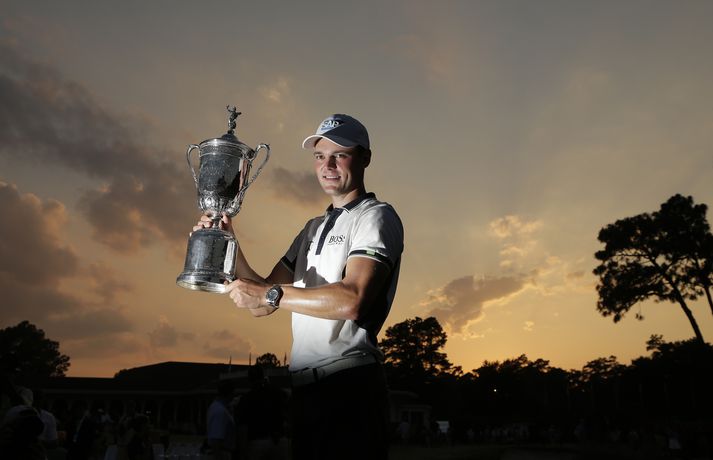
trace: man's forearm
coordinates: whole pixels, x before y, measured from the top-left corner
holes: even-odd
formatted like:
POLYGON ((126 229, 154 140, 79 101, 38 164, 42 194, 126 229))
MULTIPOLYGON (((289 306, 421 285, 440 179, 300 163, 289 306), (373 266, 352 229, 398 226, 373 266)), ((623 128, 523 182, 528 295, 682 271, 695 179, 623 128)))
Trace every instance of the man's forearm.
POLYGON ((385 265, 372 259, 359 257, 353 257, 348 261, 345 279, 341 281, 316 287, 302 288, 290 286, 283 286, 283 296, 280 302, 280 307, 294 312, 326 319, 351 320, 357 320, 365 315, 369 307, 373 304, 375 297, 380 291, 388 275, 388 270, 385 265))
POLYGON ((284 293, 279 307, 294 312, 325 319, 348 320, 357 320, 362 309, 362 296, 353 288, 339 282, 311 288, 301 288, 290 286, 283 286, 284 293))

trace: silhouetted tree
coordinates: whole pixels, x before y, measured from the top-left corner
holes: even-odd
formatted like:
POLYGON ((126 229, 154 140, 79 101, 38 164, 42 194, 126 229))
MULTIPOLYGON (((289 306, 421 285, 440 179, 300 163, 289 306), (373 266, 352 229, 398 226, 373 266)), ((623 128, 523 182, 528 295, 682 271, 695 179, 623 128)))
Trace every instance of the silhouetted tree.
POLYGON ((694 204, 692 197, 684 197, 680 195, 675 195, 662 205, 660 211, 655 214, 661 227, 668 246, 671 250, 672 258, 677 260, 690 284, 690 299, 694 300, 704 294, 713 315, 713 298, 711 294, 711 287, 713 283, 713 235, 706 217, 707 208, 705 204, 694 204))
POLYGON ((70 357, 59 353, 59 343, 46 338, 44 331, 27 321, 23 321, 17 325, 0 330, 0 372, 6 375, 13 375, 16 381, 25 384, 33 384, 41 381, 49 377, 63 377, 70 365, 70 357))
MULTIPOLYGON (((705 293, 713 313, 713 301, 711 297, 711 284, 713 280, 713 240, 705 214, 707 208, 704 204, 694 205, 692 197, 684 197, 677 194, 661 205, 660 210, 651 214, 645 213, 619 220, 602 228, 597 239, 606 245, 604 249, 596 252, 595 257, 602 262, 593 272, 599 277, 597 310, 604 316, 613 315, 614 322, 618 322, 636 303, 652 298, 656 301, 668 301, 678 304, 688 319, 698 340, 704 343, 700 329, 686 301, 696 299, 705 293)), ((642 314, 636 314, 637 319, 643 319, 642 314)))
POLYGON ((651 352, 651 357, 640 357, 633 360, 627 371, 643 389, 643 395, 647 400, 647 408, 654 413, 666 413, 679 415, 688 414, 702 415, 707 419, 713 408, 713 395, 710 390, 713 386, 713 346, 692 339, 683 341, 666 342, 661 335, 652 335, 647 342, 647 350, 651 352))
POLYGON ((471 402, 474 412, 488 415, 492 417, 505 418, 511 417, 552 415, 556 412, 561 413, 567 409, 567 371, 550 366, 549 361, 541 359, 530 361, 524 353, 518 357, 501 361, 484 361, 480 367, 472 371, 473 380, 470 384, 474 398, 471 402))
POLYGON ((626 366, 619 363, 616 356, 612 356, 607 357, 603 357, 590 361, 583 366, 582 372, 582 376, 585 382, 600 381, 607 381, 620 376, 626 366))
POLYGON ((277 356, 271 353, 265 353, 265 354, 258 356, 255 363, 256 365, 260 365, 264 368, 279 367, 280 365, 279 358, 278 360, 277 356))
POLYGON ((632 361, 632 364, 640 363, 642 359, 664 363, 667 368, 667 372, 677 373, 676 366, 683 366, 698 370, 705 368, 713 369, 713 347, 709 344, 701 344, 693 340, 666 342, 662 335, 652 334, 646 344, 646 350, 652 352, 650 358, 638 358, 632 361))
POLYGON ((395 372, 406 379, 416 379, 423 380, 436 377, 454 369, 447 356, 442 350, 447 341, 447 335, 435 317, 429 317, 425 319, 415 317, 389 327, 385 333, 385 338, 380 342, 380 346, 384 352, 387 366, 392 367, 395 372))

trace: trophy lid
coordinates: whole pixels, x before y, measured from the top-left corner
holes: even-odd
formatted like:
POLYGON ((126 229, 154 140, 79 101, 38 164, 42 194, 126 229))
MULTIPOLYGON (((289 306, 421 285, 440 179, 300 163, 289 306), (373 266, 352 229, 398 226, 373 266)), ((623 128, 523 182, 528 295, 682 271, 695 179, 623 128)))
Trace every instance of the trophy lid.
POLYGON ((240 155, 251 160, 255 153, 253 149, 238 139, 235 134, 236 122, 237 117, 241 114, 235 106, 228 105, 226 108, 228 112, 228 130, 226 134, 218 138, 207 139, 200 143, 201 149, 201 154, 205 152, 211 151, 215 148, 219 148, 219 151, 223 153, 230 153, 230 150, 237 154, 234 149, 238 150, 240 155))

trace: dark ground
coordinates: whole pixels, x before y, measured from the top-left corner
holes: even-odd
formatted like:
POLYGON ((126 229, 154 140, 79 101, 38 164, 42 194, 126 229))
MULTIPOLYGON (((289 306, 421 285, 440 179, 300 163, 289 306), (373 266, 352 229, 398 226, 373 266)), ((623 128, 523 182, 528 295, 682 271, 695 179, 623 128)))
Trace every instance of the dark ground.
POLYGON ((569 445, 565 444, 556 446, 530 445, 506 445, 469 444, 465 445, 441 446, 432 447, 393 445, 390 451, 390 460, 601 460, 649 460, 668 459, 713 460, 713 457, 706 455, 689 455, 680 454, 664 449, 653 449, 634 451, 622 446, 602 445, 569 445))

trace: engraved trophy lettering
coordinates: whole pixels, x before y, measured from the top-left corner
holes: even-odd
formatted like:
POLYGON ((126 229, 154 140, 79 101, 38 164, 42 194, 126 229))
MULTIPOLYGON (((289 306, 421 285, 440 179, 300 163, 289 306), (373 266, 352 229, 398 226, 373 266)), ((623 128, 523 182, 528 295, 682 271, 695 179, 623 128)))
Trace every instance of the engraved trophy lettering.
POLYGON ((246 191, 263 169, 270 156, 270 147, 266 144, 260 144, 254 149, 239 141, 235 135, 236 119, 241 114, 235 107, 227 106, 228 114, 228 132, 220 138, 209 139, 197 144, 190 145, 186 153, 186 158, 197 189, 198 207, 212 219, 213 227, 196 230, 189 237, 184 269, 176 281, 178 285, 188 289, 219 293, 225 292, 225 282, 235 281, 235 268, 238 244, 233 234, 221 229, 219 225, 223 213, 233 218, 240 210, 246 191), (265 150, 265 157, 253 176, 249 176, 252 164, 261 149, 265 150), (199 167, 197 175, 191 160, 191 154, 195 149, 199 151, 199 167))

